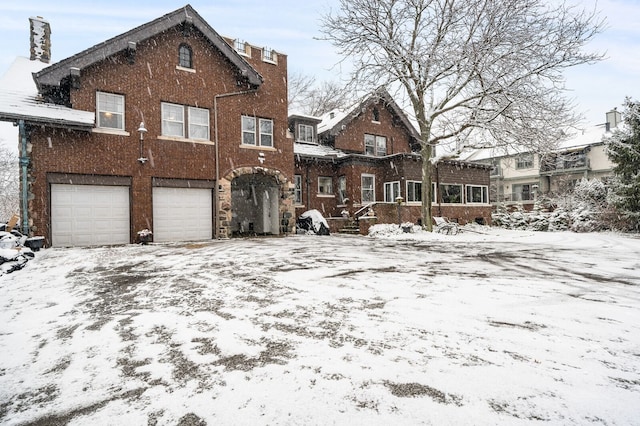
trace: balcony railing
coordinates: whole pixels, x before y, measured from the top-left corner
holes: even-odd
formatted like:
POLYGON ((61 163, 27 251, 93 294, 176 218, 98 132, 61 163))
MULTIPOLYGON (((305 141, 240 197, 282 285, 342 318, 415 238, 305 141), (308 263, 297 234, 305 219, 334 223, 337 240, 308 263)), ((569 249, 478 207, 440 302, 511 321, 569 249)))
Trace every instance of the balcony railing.
POLYGON ((574 170, 579 170, 590 169, 590 159, 583 155, 578 156, 568 156, 563 158, 559 157, 554 160, 550 160, 544 161, 541 165, 540 171, 549 173, 550 172, 562 172, 574 170))

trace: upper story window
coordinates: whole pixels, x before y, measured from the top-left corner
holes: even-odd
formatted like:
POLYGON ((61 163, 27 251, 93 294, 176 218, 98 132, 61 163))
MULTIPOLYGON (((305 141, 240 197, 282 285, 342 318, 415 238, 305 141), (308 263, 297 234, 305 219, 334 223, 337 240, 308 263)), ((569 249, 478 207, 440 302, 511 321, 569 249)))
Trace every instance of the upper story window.
POLYGON ((185 44, 181 44, 179 48, 179 66, 186 68, 193 68, 193 55, 192 50, 189 46, 185 44))
POLYGON ((528 169, 533 168, 533 154, 529 153, 527 154, 522 154, 516 157, 516 169, 528 169))
POLYGON ((250 52, 248 46, 248 44, 244 41, 239 39, 235 39, 234 42, 234 47, 237 52, 243 55, 250 56, 250 52))
POLYGON ((124 96, 109 93, 97 92, 96 100, 97 122, 97 127, 119 130, 124 130, 124 96))
POLYGON ((276 61, 276 55, 274 51, 270 48, 264 47, 262 51, 262 57, 263 61, 275 63, 276 61))
POLYGON ((375 156, 385 156, 387 152, 386 137, 382 136, 378 136, 369 134, 365 134, 365 138, 364 142, 365 148, 365 154, 375 156))
POLYGON ((242 144, 247 145, 267 147, 273 147, 273 121, 270 119, 266 119, 247 116, 242 116, 241 120, 242 126, 242 144))
POLYGON ((307 142, 314 142, 314 127, 310 125, 303 124, 299 124, 298 127, 298 141, 307 142))
POLYGON ((200 108, 192 107, 177 104, 161 103, 162 125, 162 136, 185 138, 203 140, 210 140, 209 119, 209 110, 200 108))
POLYGON ((377 108, 373 108, 372 115, 372 121, 378 123, 380 122, 380 116, 379 109, 377 108))

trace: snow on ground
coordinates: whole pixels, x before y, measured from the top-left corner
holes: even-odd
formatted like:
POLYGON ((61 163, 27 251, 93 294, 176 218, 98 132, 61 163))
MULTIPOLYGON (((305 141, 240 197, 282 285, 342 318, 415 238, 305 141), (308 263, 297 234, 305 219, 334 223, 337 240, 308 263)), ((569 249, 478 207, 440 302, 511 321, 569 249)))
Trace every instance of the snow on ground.
POLYGON ((514 425, 535 423, 571 425, 638 425, 640 410, 640 238, 614 234, 539 233, 474 227, 454 236, 424 233, 390 233, 393 227, 377 229, 377 237, 296 235, 283 238, 236 239, 195 244, 161 244, 83 249, 49 249, 38 252, 23 270, 0 277, 0 423, 8 425, 85 425, 352 424, 514 425))

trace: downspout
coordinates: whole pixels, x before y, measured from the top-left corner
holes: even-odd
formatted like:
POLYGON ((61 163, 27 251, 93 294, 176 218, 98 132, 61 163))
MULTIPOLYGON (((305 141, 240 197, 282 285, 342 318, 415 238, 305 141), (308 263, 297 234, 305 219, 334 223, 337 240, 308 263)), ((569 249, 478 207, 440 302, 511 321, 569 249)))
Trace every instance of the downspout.
POLYGON ((435 166, 436 170, 436 201, 438 205, 438 214, 441 218, 442 215, 441 204, 441 194, 439 194, 440 181, 439 176, 439 164, 438 162, 435 166))
POLYGON ((19 130, 19 136, 21 144, 19 163, 21 167, 22 184, 21 186, 22 234, 29 236, 28 198, 28 168, 30 161, 27 150, 27 141, 26 128, 24 120, 19 120, 18 124, 19 130))
POLYGON ((218 99, 223 98, 253 93, 257 92, 257 89, 251 89, 251 90, 232 92, 220 94, 214 96, 214 128, 215 126, 214 134, 215 156, 215 177, 216 185, 214 197, 214 225, 215 223, 214 232, 214 237, 215 239, 219 238, 219 202, 220 182, 219 149, 218 126, 218 114, 217 105, 218 99))

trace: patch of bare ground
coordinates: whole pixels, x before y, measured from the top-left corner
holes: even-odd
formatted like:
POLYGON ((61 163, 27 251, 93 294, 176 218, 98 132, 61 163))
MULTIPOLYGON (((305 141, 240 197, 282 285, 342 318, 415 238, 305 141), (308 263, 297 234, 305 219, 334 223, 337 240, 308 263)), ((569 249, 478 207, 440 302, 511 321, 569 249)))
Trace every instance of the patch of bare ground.
POLYGON ((514 323, 501 321, 489 320, 488 322, 490 326, 497 327, 502 327, 517 328, 524 329, 532 331, 538 331, 539 329, 546 328, 546 325, 542 324, 533 323, 529 321, 525 321, 524 323, 514 323))
POLYGON ((383 384, 390 390, 391 394, 397 397, 408 398, 427 396, 439 403, 444 404, 454 404, 457 406, 462 406, 462 397, 452 394, 448 394, 429 386, 416 383, 397 383, 386 381, 383 384))

